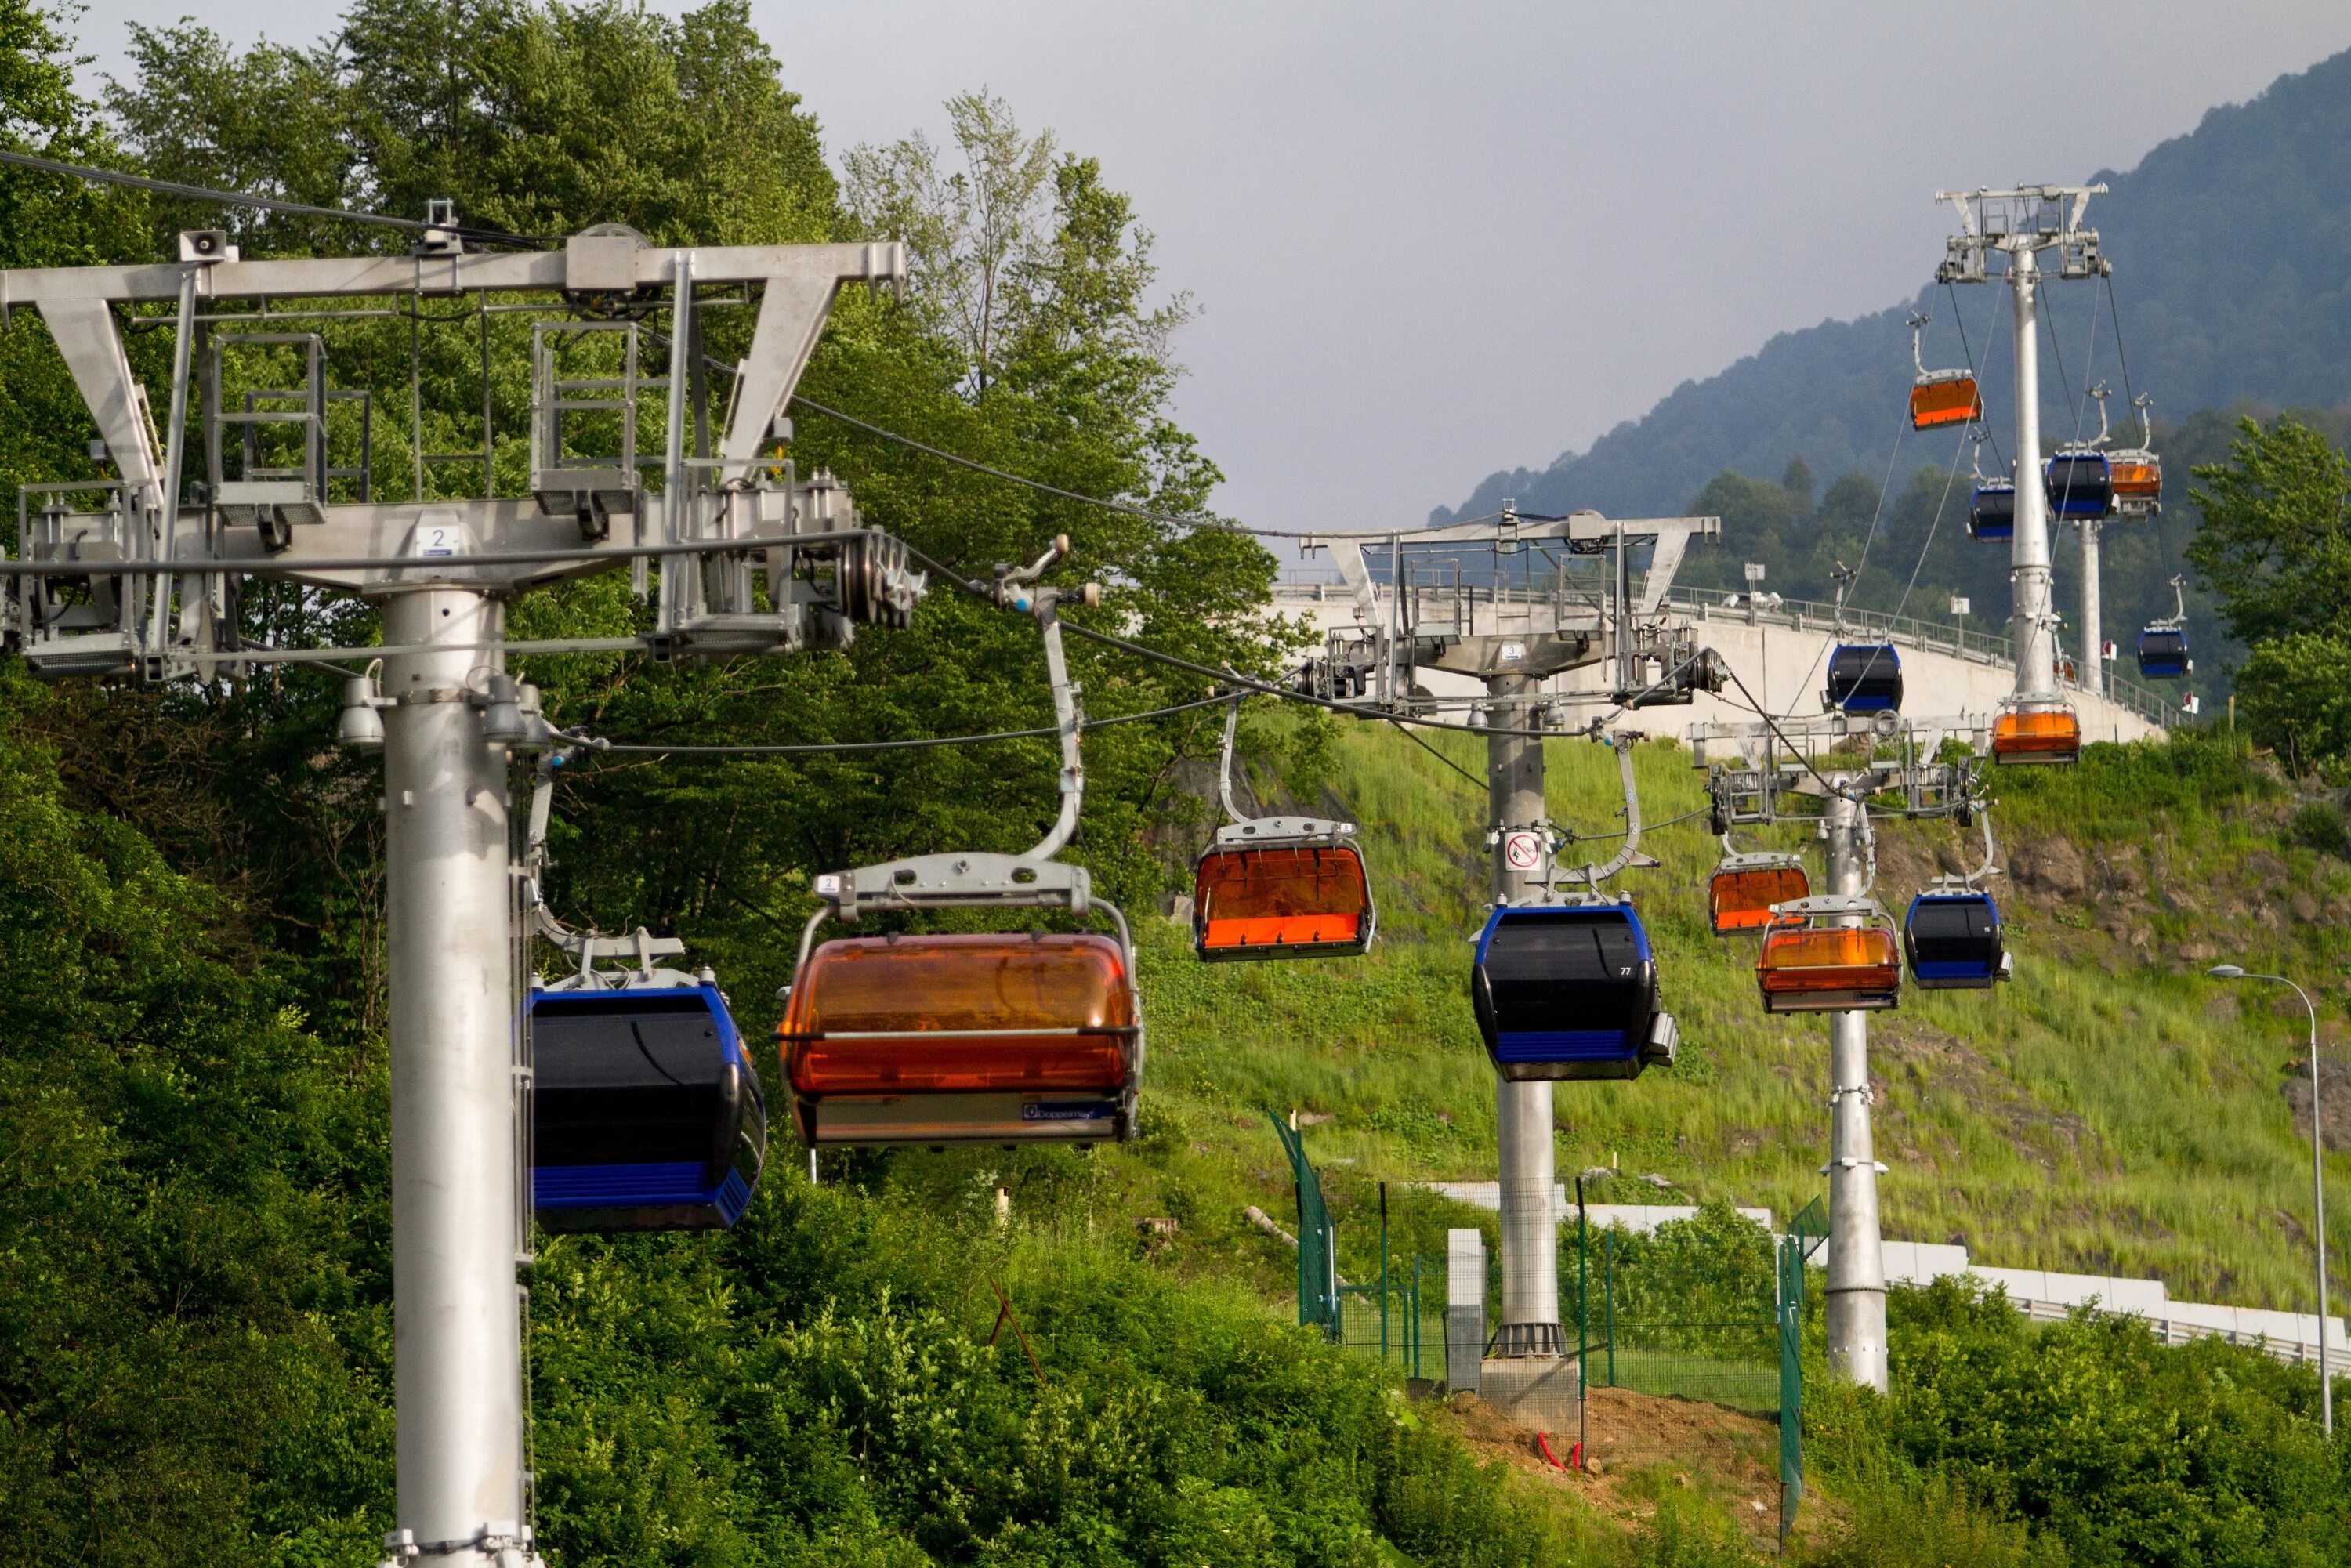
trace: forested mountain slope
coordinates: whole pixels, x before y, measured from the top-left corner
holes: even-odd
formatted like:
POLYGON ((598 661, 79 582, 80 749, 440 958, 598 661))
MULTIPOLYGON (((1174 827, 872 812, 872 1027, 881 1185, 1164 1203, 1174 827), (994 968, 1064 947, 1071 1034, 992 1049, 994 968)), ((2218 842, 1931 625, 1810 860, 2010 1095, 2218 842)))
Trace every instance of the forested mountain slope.
MULTIPOLYGON (((2351 52, 2280 79, 2252 102, 2211 109, 2194 131, 2158 145, 2132 171, 2090 175, 2113 186, 2090 207, 2109 259, 2131 383, 2172 421, 2236 403, 2328 408, 2351 398, 2351 52)), ((1545 467, 1495 473, 1439 519, 1488 513, 1507 497, 1539 513, 1588 506, 1621 515, 1652 515, 1681 507, 1721 469, 1770 478, 1800 455, 1824 477, 1857 470, 1878 481, 1892 465, 1896 488, 1922 463, 1950 464, 1952 443, 1910 436, 1895 454, 1912 370, 1906 316, 1915 306, 1938 318, 1927 339, 1930 364, 1964 363, 1947 291, 1924 286, 1913 302, 1781 335, 1715 376, 1679 386, 1639 420, 1624 423, 1581 453, 1564 452, 1545 467)), ((2049 310, 2059 350, 2043 350, 2044 433, 2051 440, 2072 434, 2088 369, 2123 389, 2103 289, 2081 283, 2053 287, 2049 310)), ((2004 292, 1982 286, 1957 291, 1977 364, 1989 364, 1988 412, 2003 442, 2011 422, 2005 319, 2004 292)), ((1940 254, 1920 254, 1916 271, 1928 280, 1940 254)), ((2048 171, 2050 180, 2081 178, 2085 171, 2048 171)))

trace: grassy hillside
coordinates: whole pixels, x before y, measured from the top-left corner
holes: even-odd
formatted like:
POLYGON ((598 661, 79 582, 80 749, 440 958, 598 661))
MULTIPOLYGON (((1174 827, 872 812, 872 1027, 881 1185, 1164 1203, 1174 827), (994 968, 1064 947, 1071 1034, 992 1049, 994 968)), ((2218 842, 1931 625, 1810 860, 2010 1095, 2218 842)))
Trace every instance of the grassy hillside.
MULTIPOLYGON (((1899 1012, 1872 1019, 1872 1066, 1887 1235, 1966 1244, 1983 1263, 2161 1277, 2178 1298, 2308 1309, 2308 1167, 2288 1099, 2302 1024, 2265 991, 2230 991, 2200 976, 2220 956, 2285 967, 2339 1002, 2350 877, 2330 805, 2312 809, 2215 741, 2093 749, 2076 770, 2000 774, 1993 815, 2011 876, 1992 883, 2009 920, 2017 979, 1991 993, 1907 994, 1899 1012)), ((1236 1216, 1244 1200, 1281 1212, 1287 1187, 1262 1106, 1331 1115, 1307 1134, 1343 1221, 1343 1250, 1369 1244, 1372 1182, 1492 1176, 1493 1084, 1465 998, 1473 888, 1483 886, 1482 792, 1392 731, 1351 726, 1334 738, 1346 804, 1365 822, 1387 936, 1365 959, 1319 964, 1197 966, 1173 924, 1146 921, 1144 965, 1155 1052, 1147 1098, 1156 1158, 1134 1197, 1192 1213, 1180 1249, 1262 1250, 1236 1216)), ((1753 942, 1714 938, 1704 923, 1703 883, 1719 850, 1699 819, 1644 838, 1662 865, 1630 876, 1684 1035, 1682 1064, 1628 1084, 1564 1085, 1556 1092, 1559 1169, 1658 1173, 1689 1196, 1768 1205, 1783 1216, 1820 1191, 1827 1131, 1825 1024, 1761 1015, 1752 982, 1753 942)), ((1589 832, 1609 831, 1617 803, 1613 763, 1600 747, 1558 741, 1549 756, 1553 818, 1589 832)), ((1897 910, 1934 867, 1973 853, 1949 825, 1893 825, 1883 831, 1877 895, 1897 910)), ((1656 821, 1702 806, 1701 776, 1679 745, 1651 742, 1636 752, 1646 816, 1656 821)), ((1431 735, 1429 743, 1474 774, 1482 772, 1482 741, 1431 735)), ((1785 827, 1754 841, 1803 847, 1803 831, 1785 827)))

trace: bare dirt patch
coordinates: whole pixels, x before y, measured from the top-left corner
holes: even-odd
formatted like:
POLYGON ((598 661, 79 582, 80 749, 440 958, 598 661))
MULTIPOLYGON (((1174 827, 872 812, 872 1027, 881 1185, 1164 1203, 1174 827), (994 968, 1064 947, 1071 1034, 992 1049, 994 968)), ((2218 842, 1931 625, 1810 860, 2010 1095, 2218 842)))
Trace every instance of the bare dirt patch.
MULTIPOLYGON (((1710 1498, 1739 1521, 1750 1542, 1761 1548, 1776 1544, 1779 1516, 1779 1430, 1773 1420, 1698 1401, 1646 1395, 1621 1388, 1592 1388, 1586 1407, 1587 1472, 1558 1469, 1543 1457, 1532 1432, 1506 1418, 1476 1396, 1457 1396, 1447 1402, 1460 1419, 1462 1436, 1483 1458, 1498 1458, 1541 1484, 1561 1488, 1630 1532, 1656 1512, 1656 1496, 1667 1489, 1691 1488, 1710 1498)), ((1799 1533, 1809 1543, 1835 1534, 1835 1511, 1814 1493, 1802 1511, 1799 1533)), ((1552 1452, 1562 1461, 1570 1461, 1576 1433, 1549 1434, 1552 1452)))

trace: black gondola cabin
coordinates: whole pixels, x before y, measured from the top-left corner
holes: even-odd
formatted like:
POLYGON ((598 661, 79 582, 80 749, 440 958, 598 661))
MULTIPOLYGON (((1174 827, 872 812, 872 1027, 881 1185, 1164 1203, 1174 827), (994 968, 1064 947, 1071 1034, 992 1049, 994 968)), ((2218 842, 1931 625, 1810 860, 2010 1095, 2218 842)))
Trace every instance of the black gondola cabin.
POLYGON ((2011 482, 2001 480, 1984 483, 1975 490, 1969 520, 1970 537, 1979 540, 2007 540, 2014 538, 2015 486, 2011 482))
POLYGON ((1646 931, 1630 904, 1496 907, 1479 939, 1472 977, 1472 1004, 1488 1050, 1501 1077, 1512 1081, 1630 1079, 1652 1062, 1670 1065, 1677 1042, 1673 1019, 1659 1009, 1656 967, 1646 931))
POLYGON ((1990 988, 2001 976, 2003 954, 2002 929, 1999 913, 1991 896, 1980 891, 1924 892, 1914 898, 1905 919, 1904 944, 1915 982, 1923 989, 1990 988))
POLYGON ((2190 672, 2188 640, 2183 629, 2168 626, 2152 626, 2142 631, 2137 641, 2137 656, 2141 674, 2148 678, 2181 679, 2190 672))
POLYGON ((532 992, 528 1002, 533 1051, 532 1194, 539 1223, 553 1232, 726 1228, 739 1219, 759 1179, 766 1147, 766 1111, 758 1082, 724 999, 715 984, 532 992))
POLYGON ((1892 644, 1840 644, 1831 653, 1827 672, 1827 700, 1829 707, 1850 712, 1899 711, 1903 695, 1903 679, 1898 653, 1892 644))
POLYGON ((2061 452, 2049 459, 2045 470, 2045 492, 2052 517, 2060 519, 2104 518, 2113 511, 2114 481, 2112 463, 2104 452, 2061 452))

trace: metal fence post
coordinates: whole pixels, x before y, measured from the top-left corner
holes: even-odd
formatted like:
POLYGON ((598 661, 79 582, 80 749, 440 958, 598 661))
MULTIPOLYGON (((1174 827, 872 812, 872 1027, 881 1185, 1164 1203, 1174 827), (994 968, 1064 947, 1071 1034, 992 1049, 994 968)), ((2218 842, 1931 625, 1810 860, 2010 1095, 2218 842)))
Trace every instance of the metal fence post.
POLYGON ((1579 1345, 1577 1373, 1578 1398, 1580 1403, 1586 1397, 1588 1387, 1586 1370, 1588 1364, 1588 1228, 1583 1176, 1576 1177, 1576 1193, 1578 1214, 1578 1270, 1576 1311, 1579 1345))
POLYGON ((1781 1496, 1780 1542, 1784 1555, 1802 1495, 1802 1330, 1807 1297, 1806 1261, 1825 1236, 1826 1223, 1819 1198, 1814 1198, 1792 1218, 1777 1250, 1777 1287, 1781 1359, 1781 1496))
POLYGON ((1379 1183, 1380 1221, 1380 1283, 1381 1354, 1384 1365, 1390 1355, 1390 1264, 1387 1202, 1387 1182, 1379 1183))
POLYGON ((1607 1338, 1607 1384, 1613 1388, 1616 1384, 1615 1352, 1614 1319, 1614 1233, 1613 1229, 1604 1235, 1604 1282, 1605 1307, 1605 1331, 1607 1338))
POLYGON ((1422 1330, 1420 1291, 1422 1260, 1416 1252, 1413 1260, 1413 1272, 1411 1287, 1410 1340, 1411 1375, 1416 1380, 1423 1378, 1422 1361, 1422 1330))
POLYGON ((1279 1113, 1268 1112, 1291 1163, 1298 1207, 1299 1312, 1301 1326, 1321 1326, 1334 1340, 1343 1336, 1343 1316, 1335 1267, 1335 1233, 1317 1176, 1305 1157, 1300 1134, 1279 1113))

